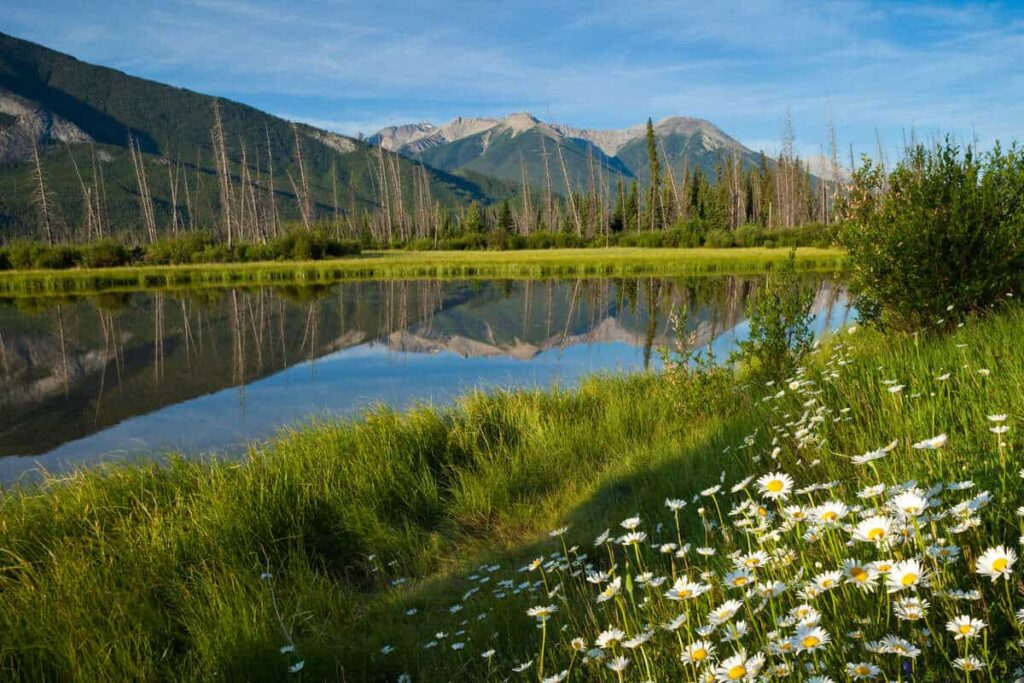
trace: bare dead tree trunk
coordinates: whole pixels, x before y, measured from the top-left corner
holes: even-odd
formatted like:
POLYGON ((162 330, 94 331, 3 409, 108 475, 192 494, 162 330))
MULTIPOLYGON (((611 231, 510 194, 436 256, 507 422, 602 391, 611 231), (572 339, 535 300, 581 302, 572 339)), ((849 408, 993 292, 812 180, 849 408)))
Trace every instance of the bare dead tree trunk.
POLYGON ((267 145, 268 157, 268 195, 269 207, 268 214, 269 230, 272 235, 278 234, 279 230, 279 224, 274 183, 273 153, 269 133, 269 128, 265 122, 265 133, 267 145))
POLYGON ((522 211, 519 222, 520 229, 520 233, 524 235, 529 235, 531 223, 533 219, 529 184, 522 154, 520 151, 520 164, 522 191, 523 195, 522 200, 522 211))
POLYGON ((69 145, 65 141, 64 145, 70 159, 81 189, 83 210, 83 220, 85 231, 85 240, 92 240, 93 224, 93 210, 91 197, 91 193, 85 184, 76 160, 69 145))
POLYGON ((178 186, 180 171, 180 166, 176 164, 173 174, 169 165, 167 168, 171 202, 171 231, 172 235, 177 235, 178 227, 178 186))
POLYGON ((93 185, 96 201, 96 224, 98 237, 103 238, 105 230, 109 230, 109 217, 107 214, 106 202, 105 183, 102 167, 98 160, 93 143, 90 143, 91 163, 92 163, 93 185))
POLYGON ((286 170, 287 176, 296 197, 299 198, 299 207, 301 216, 305 229, 310 230, 311 226, 308 215, 304 209, 305 204, 301 199, 302 192, 300 187, 296 185, 295 181, 290 171, 291 170, 286 170))
POLYGON ((335 233, 338 234, 339 228, 339 210, 338 201, 337 174, 336 161, 332 158, 331 166, 332 174, 333 209, 333 220, 335 233))
POLYGON ((297 125, 293 123, 292 128, 294 137, 296 157, 300 178, 301 187, 300 206, 300 210, 303 216, 303 221, 307 229, 311 228, 314 217, 312 212, 312 208, 309 184, 305 169, 298 129, 297 125))
POLYGON ((582 236, 582 228, 579 215, 576 206, 573 189, 567 172, 561 147, 556 140, 556 148, 558 152, 559 159, 567 192, 570 210, 578 236, 582 236))
POLYGON ((213 127, 211 133, 214 150, 215 162, 219 183, 222 220, 226 233, 228 249, 232 247, 234 238, 232 202, 232 184, 226 148, 225 138, 218 100, 213 101, 213 127))
POLYGON ((46 187, 42 169, 41 161, 39 156, 37 144, 33 140, 33 151, 35 191, 34 200, 39 208, 41 221, 43 225, 44 231, 48 244, 52 245, 54 243, 53 236, 53 230, 50 205, 50 194, 46 187))
POLYGON ((145 161, 138 143, 129 132, 129 145, 138 187, 140 205, 150 242, 156 241, 156 232, 155 217, 144 166, 145 161))
POLYGON ((381 183, 384 206, 384 212, 386 219, 387 239, 390 244, 393 238, 392 219, 390 201, 384 158, 383 146, 378 146, 378 155, 380 179, 381 183))

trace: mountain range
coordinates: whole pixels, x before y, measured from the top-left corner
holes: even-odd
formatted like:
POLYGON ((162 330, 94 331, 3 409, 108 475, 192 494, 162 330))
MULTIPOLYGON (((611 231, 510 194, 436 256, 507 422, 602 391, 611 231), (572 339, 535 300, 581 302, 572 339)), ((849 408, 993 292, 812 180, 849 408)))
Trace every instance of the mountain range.
MULTIPOLYGON (((535 188, 551 187, 555 192, 565 193, 567 177, 570 186, 583 187, 590 183, 591 174, 612 184, 620 180, 646 182, 649 178, 646 125, 640 124, 617 130, 597 130, 544 122, 527 112, 517 112, 502 118, 456 118, 440 127, 428 122, 388 127, 367 138, 370 142, 448 172, 472 172, 512 182, 526 181, 535 188)), ((713 177, 717 164, 728 158, 739 159, 746 168, 761 163, 760 154, 749 149, 710 122, 699 118, 676 116, 663 119, 653 124, 659 152, 678 179, 684 164, 691 169, 698 167, 713 177)))
MULTIPOLYGON (((40 151, 44 173, 60 220, 69 225, 79 220, 84 208, 82 185, 103 185, 106 212, 112 230, 140 230, 138 189, 128 141, 134 140, 142 154, 158 223, 162 228, 171 222, 173 177, 178 177, 177 196, 180 214, 187 181, 198 224, 209 226, 217 224, 217 181, 211 137, 214 102, 220 107, 231 172, 237 187, 241 187, 241 157, 245 148, 249 175, 263 174, 258 189, 269 192, 268 148, 272 154, 274 194, 282 219, 298 219, 298 206, 289 177, 299 178, 294 139, 299 137, 314 210, 320 217, 332 214, 337 204, 341 211, 371 209, 377 206, 375 174, 380 162, 375 148, 357 139, 290 121, 239 103, 127 75, 116 70, 87 63, 34 43, 0 33, 0 234, 30 234, 36 231, 38 216, 32 201, 33 146, 40 151)), ((474 200, 489 203, 509 194, 510 188, 489 178, 445 172, 387 153, 407 188, 412 186, 414 174, 427 173, 432 196, 448 207, 474 200)))
MULTIPOLYGON (((646 183, 649 174, 645 123, 617 130, 596 130, 545 122, 524 111, 494 118, 457 118, 442 126, 420 123, 388 127, 363 140, 289 121, 236 102, 131 76, 0 32, 0 238, 39 234, 39 213, 34 201, 34 149, 39 151, 55 222, 66 227, 82 224, 87 202, 94 202, 110 233, 142 232, 139 186, 130 146, 137 146, 146 175, 159 231, 188 223, 210 228, 220 222, 218 177, 211 134, 215 102, 221 113, 232 185, 242 201, 247 184, 259 196, 271 196, 282 221, 300 219, 295 180, 300 177, 295 142, 299 138, 313 212, 318 218, 379 208, 381 147, 388 165, 406 188, 404 202, 410 202, 417 182, 425 178, 432 198, 448 209, 474 201, 489 205, 520 193, 524 181, 536 192, 562 193, 596 184, 611 188, 619 181, 646 183)), ((768 162, 707 120, 679 116, 662 119, 653 125, 663 163, 679 180, 684 164, 713 176, 719 163, 734 158, 747 167, 768 162)))

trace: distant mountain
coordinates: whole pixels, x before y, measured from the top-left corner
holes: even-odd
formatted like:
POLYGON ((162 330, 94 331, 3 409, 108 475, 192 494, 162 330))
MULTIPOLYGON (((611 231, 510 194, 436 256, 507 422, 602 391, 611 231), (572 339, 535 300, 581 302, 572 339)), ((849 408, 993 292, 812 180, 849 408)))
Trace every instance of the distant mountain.
MULTIPOLYGON (((524 170, 530 185, 542 189, 549 181, 556 192, 565 192, 565 176, 576 187, 587 186, 593 172, 596 183, 603 177, 607 183, 637 179, 645 183, 649 176, 645 123, 618 130, 594 130, 541 121, 531 114, 520 112, 501 118, 457 118, 441 127, 425 122, 385 128, 369 138, 369 142, 450 172, 470 171, 513 182, 521 182, 524 170)), ((760 156, 706 120, 686 117, 668 117, 653 125, 660 152, 678 178, 684 164, 714 176, 716 164, 728 158, 738 158, 747 167, 760 163, 760 156)))
MULTIPOLYGON (((52 192, 59 220, 66 226, 77 224, 83 214, 82 184, 103 189, 111 230, 141 231, 137 185, 128 146, 130 135, 141 149, 160 230, 171 224, 173 178, 178 177, 178 214, 184 214, 186 182, 197 223, 212 227, 218 217, 218 194, 211 139, 213 97, 135 77, 105 67, 91 65, 43 46, 0 33, 0 235, 35 233, 38 215, 31 202, 32 146, 39 147, 48 188, 52 192)), ((315 213, 322 218, 338 211, 372 209, 377 205, 376 176, 379 162, 376 150, 367 143, 302 124, 297 125, 315 213)), ((299 213, 289 176, 298 178, 292 123, 240 103, 218 100, 234 179, 241 186, 243 146, 250 177, 261 173, 260 189, 268 187, 268 142, 273 155, 275 192, 282 219, 298 219, 299 213)), ((425 168, 432 196, 448 206, 475 200, 489 202, 508 188, 491 180, 425 168)), ((399 157, 396 164, 398 174, 410 189, 420 165, 399 157)))

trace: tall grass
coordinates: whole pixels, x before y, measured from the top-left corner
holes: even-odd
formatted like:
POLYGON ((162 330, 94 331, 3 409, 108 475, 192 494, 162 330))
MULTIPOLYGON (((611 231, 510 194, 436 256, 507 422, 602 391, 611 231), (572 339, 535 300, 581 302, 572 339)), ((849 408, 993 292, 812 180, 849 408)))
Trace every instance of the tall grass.
MULTIPOLYGON (((418 680, 506 679, 519 661, 535 660, 523 677, 537 679, 542 632, 524 609, 553 603, 560 609, 544 626, 545 676, 572 667, 574 677, 617 679, 596 657, 582 664, 599 631, 616 624, 633 636, 671 619, 681 608, 660 595, 687 568, 695 580, 703 567, 722 574, 732 550, 749 551, 751 538, 732 526, 727 502, 748 496, 726 493, 735 482, 776 469, 791 473, 799 486, 835 481, 835 488, 808 496, 820 504, 831 496, 848 500, 864 485, 918 479, 922 487, 970 478, 994 499, 982 526, 955 540, 968 558, 933 573, 949 583, 969 574, 982 546, 1017 543, 1014 509, 1023 502, 1016 422, 1024 413, 1024 353, 1019 345, 1024 317, 1014 311, 982 324, 969 323, 949 339, 885 338, 863 331, 833 341, 815 355, 796 388, 737 386, 729 408, 682 421, 666 384, 654 375, 590 379, 577 389, 471 395, 452 409, 375 410, 359 420, 315 423, 253 450, 247 461, 122 465, 5 492, 0 500, 0 671, 3 678, 33 680, 198 679, 275 680, 302 661, 300 676, 315 680, 392 678, 408 671, 418 680), (638 512, 649 541, 681 541, 715 547, 718 555, 674 560, 648 545, 592 547, 593 536, 638 512), (576 568, 610 569, 609 551, 626 583, 619 598, 602 604, 576 568), (666 497, 688 500, 723 480, 727 487, 717 499, 697 497, 676 518, 663 506, 666 497), (898 446, 885 458, 858 468, 845 457, 873 450, 894 440, 898 446), (919 452, 909 445, 944 431, 950 438, 945 449, 919 452), (643 567, 669 580, 656 592, 635 583, 643 567), (988 430, 991 413, 1008 413, 1010 431, 998 438, 988 430), (574 652, 569 641, 577 636, 587 641, 583 652, 574 652), (548 530, 567 525, 565 535, 549 539, 548 530), (520 569, 541 554, 538 570, 520 569), (884 378, 905 386, 896 394, 884 378)), ((790 661, 836 672, 844 658, 864 655, 848 632, 921 634, 895 619, 884 589, 863 596, 848 586, 814 602, 834 640, 831 648, 790 661)), ((1015 624, 1006 614, 1017 599, 986 579, 977 585, 983 602, 957 605, 932 593, 934 639, 952 656, 963 646, 941 635, 945 616, 956 607, 990 621, 984 652, 995 680, 1008 680, 1015 624)), ((713 587, 684 630, 658 633, 638 650, 609 649, 632 659, 624 679, 684 680, 694 673, 679 662, 680 648, 702 621, 701 608, 741 595, 712 580, 713 587)), ((766 612, 747 602, 750 654, 768 639, 769 612, 795 601, 800 582, 836 564, 845 536, 836 532, 834 544, 798 546, 800 553, 760 576, 785 578, 789 591, 766 612)), ((914 665, 920 676, 950 669, 935 646, 914 665)), ((900 658, 876 656, 889 681, 907 678, 900 658)))
MULTIPOLYGON (((747 274, 763 272, 785 259, 789 251, 759 247, 726 249, 663 249, 617 248, 594 250, 561 249, 534 251, 498 252, 370 252, 360 257, 333 260, 163 266, 136 266, 58 271, 0 271, 0 294, 9 296, 84 293, 248 284, 325 283, 358 279, 399 279, 454 278, 463 279, 564 277, 568 276, 611 277, 634 275, 663 276, 718 273, 747 274)), ((845 253, 835 249, 802 248, 797 250, 798 265, 805 270, 841 270, 845 263, 845 253)))

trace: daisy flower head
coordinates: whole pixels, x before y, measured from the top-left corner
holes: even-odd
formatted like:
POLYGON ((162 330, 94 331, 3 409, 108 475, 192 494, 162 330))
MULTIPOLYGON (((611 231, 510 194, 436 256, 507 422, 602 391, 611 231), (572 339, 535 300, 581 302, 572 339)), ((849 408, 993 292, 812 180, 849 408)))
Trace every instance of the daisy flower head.
POLYGON ((970 639, 977 636, 987 626, 984 622, 978 619, 974 619, 968 615, 959 615, 948 621, 946 625, 947 631, 954 634, 954 640, 970 639))
POLYGON ((847 663, 845 669, 848 676, 854 680, 871 680, 877 678, 881 673, 880 668, 875 665, 868 662, 858 662, 856 663, 847 663))
POLYGON ((757 677, 764 665, 765 660, 764 655, 760 653, 748 658, 745 650, 740 649, 737 653, 728 658, 721 661, 715 670, 715 680, 721 683, 744 680, 753 680, 757 677))
POLYGON ((548 605, 544 606, 535 606, 527 609, 527 615, 535 618, 541 621, 545 621, 558 611, 558 607, 555 605, 548 605))
POLYGON ((822 648, 830 642, 830 635, 822 628, 818 626, 811 626, 799 625, 793 639, 793 644, 800 652, 813 652, 822 648))
POLYGON ((1012 573, 1012 568, 1017 559, 1017 555, 1015 551, 1000 545, 993 548, 988 549, 978 558, 976 572, 981 575, 989 577, 994 582, 1000 578, 1009 580, 1012 573))
POLYGON ((977 657, 972 655, 971 655, 955 659, 953 662, 955 668, 967 672, 980 671, 984 669, 984 662, 977 657))
POLYGON ((761 494, 764 498, 773 499, 783 499, 787 497, 793 486, 793 480, 789 475, 779 472, 766 474, 757 479, 757 483, 761 494))
POLYGON ((607 668, 617 673, 623 672, 630 665, 630 659, 623 656, 617 656, 605 664, 607 668))
POLYGON ((895 562, 887 577, 887 584, 888 592, 893 593, 908 589, 915 590, 919 586, 925 583, 927 570, 917 559, 912 559, 895 562))
POLYGON ((924 450, 935 450, 944 447, 948 440, 947 434, 943 433, 938 435, 913 444, 913 449, 924 450))
POLYGON ((628 531, 632 531, 639 527, 641 523, 641 519, 639 515, 635 515, 624 520, 619 524, 628 531))
POLYGON ((857 524, 853 532, 853 539, 857 541, 873 543, 879 545, 887 542, 893 531, 893 527, 892 520, 887 516, 876 515, 863 520, 857 524))
POLYGON ((601 649, 606 649, 617 643, 622 641, 625 637, 625 633, 621 629, 615 628, 610 628, 601 632, 595 641, 595 646, 601 649))
POLYGON ((715 655, 715 647, 711 642, 704 640, 697 640, 685 647, 681 656, 681 660, 685 663, 699 666, 708 662, 715 655))

